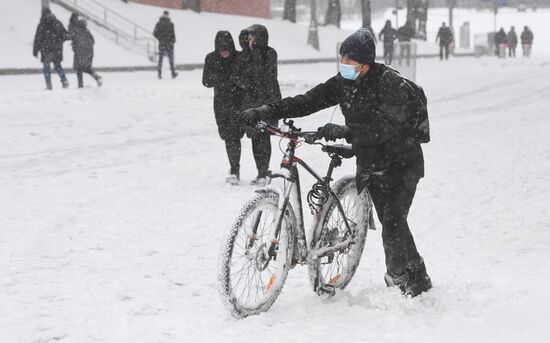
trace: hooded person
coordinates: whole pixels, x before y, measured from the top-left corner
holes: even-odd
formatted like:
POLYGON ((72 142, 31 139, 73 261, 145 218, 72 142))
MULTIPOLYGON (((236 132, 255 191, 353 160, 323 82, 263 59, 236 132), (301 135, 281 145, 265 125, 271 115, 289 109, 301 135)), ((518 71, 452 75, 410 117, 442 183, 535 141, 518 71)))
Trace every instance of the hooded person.
POLYGON ((77 75, 78 87, 83 88, 84 87, 83 80, 83 73, 87 73, 95 79, 99 87, 102 85, 102 78, 97 74, 93 68, 94 48, 95 41, 93 36, 87 27, 87 21, 82 18, 73 23, 70 34, 70 37, 72 41, 72 47, 74 55, 73 67, 77 75))
POLYGON ((384 27, 379 34, 379 40, 383 41, 384 51, 384 60, 386 65, 391 65, 393 57, 394 46, 394 42, 396 38, 396 30, 392 26, 390 20, 387 20, 384 27))
POLYGON ((505 58, 506 54, 507 40, 507 36, 504 30, 504 28, 501 28, 495 35, 495 42, 496 52, 497 56, 501 58, 505 58))
POLYGON ((240 176, 241 139, 244 134, 244 127, 238 119, 238 115, 240 104, 240 93, 232 78, 233 71, 238 56, 232 36, 228 31, 220 31, 216 34, 215 41, 215 47, 214 51, 208 54, 205 59, 202 82, 205 87, 214 88, 214 113, 219 135, 225 144, 230 166, 229 176, 225 181, 234 185, 239 184, 240 176))
POLYGON ((511 26, 511 30, 507 33, 507 40, 509 52, 509 57, 516 57, 516 50, 518 43, 518 37, 514 26, 511 26))
MULTIPOLYGON (((240 109, 244 110, 281 100, 281 94, 278 81, 277 54, 275 50, 269 46, 269 35, 266 27, 261 25, 256 24, 244 29, 239 38, 239 43, 244 43, 244 33, 247 33, 248 48, 244 48, 238 58, 233 78, 242 95, 242 100, 240 109)), ((252 140, 253 153, 258 173, 257 177, 251 181, 252 185, 265 185, 271 154, 271 146, 270 135, 255 128, 247 128, 246 132, 248 137, 252 140)))
POLYGON ((441 27, 440 27, 436 36, 436 42, 439 42, 440 48, 440 60, 447 59, 448 59, 449 53, 449 49, 454 40, 452 32, 450 27, 446 26, 446 22, 443 22, 441 27))
POLYGON ((56 71, 60 77, 64 89, 68 87, 68 80, 66 79, 65 72, 61 65, 63 58, 63 42, 68 39, 68 34, 63 25, 54 15, 49 9, 45 8, 42 12, 42 16, 36 30, 33 47, 33 54, 36 58, 40 52, 41 60, 43 64, 43 72, 48 90, 52 89, 50 64, 53 64, 56 71))
POLYGON ((367 29, 360 29, 345 39, 340 48, 341 61, 339 67, 339 73, 304 94, 285 98, 277 102, 243 111, 240 116, 242 121, 250 125, 260 121, 305 116, 336 105, 340 105, 345 121, 345 126, 328 123, 318 129, 318 137, 333 140, 344 138, 349 142, 356 157, 358 194, 367 189, 371 196, 382 226, 382 235, 387 270, 384 280, 388 286, 398 286, 405 295, 416 296, 432 287, 431 280, 427 273, 424 261, 418 252, 407 222, 407 216, 416 191, 417 184, 424 175, 424 161, 420 142, 427 142, 418 138, 411 107, 409 100, 414 91, 413 85, 390 67, 375 62, 376 51, 373 37, 367 29))
POLYGON ((529 26, 525 26, 523 31, 520 37, 522 46, 523 53, 523 57, 530 57, 532 44, 533 44, 534 36, 533 32, 527 27, 529 26))
POLYGON ((164 11, 163 14, 155 26, 153 33, 154 37, 158 40, 159 46, 158 76, 160 80, 162 77, 162 70, 163 60, 164 56, 167 56, 169 60, 172 78, 179 76, 175 69, 174 58, 174 46, 176 39, 174 25, 170 19, 168 11, 164 11))

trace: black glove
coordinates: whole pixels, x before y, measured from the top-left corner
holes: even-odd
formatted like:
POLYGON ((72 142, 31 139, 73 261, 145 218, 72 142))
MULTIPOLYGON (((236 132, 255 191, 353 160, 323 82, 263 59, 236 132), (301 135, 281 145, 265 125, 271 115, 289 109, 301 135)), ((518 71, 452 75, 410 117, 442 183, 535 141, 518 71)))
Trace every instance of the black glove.
POLYGON ((271 115, 269 107, 269 106, 265 105, 255 108, 247 109, 239 114, 239 120, 247 125, 252 126, 256 124, 260 121, 270 119, 271 115))
POLYGON ((344 125, 339 125, 330 123, 326 123, 323 127, 318 128, 318 134, 317 134, 320 138, 324 138, 328 141, 334 141, 340 138, 350 138, 351 134, 351 130, 348 126, 344 125))

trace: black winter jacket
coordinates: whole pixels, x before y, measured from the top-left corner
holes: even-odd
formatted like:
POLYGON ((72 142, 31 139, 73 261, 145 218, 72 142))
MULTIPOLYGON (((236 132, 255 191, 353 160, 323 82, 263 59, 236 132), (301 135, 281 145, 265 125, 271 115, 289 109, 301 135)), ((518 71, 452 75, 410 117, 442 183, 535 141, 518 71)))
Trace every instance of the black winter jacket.
POLYGON ((408 86, 400 75, 393 69, 382 64, 374 63, 366 75, 355 81, 351 81, 344 79, 339 75, 333 77, 302 95, 286 98, 269 106, 271 112, 275 118, 296 117, 305 116, 335 105, 340 105, 346 123, 351 129, 351 144, 356 155, 358 168, 366 175, 372 175, 373 173, 395 175, 405 171, 413 173, 418 177, 424 177, 424 162, 421 146, 413 139, 411 133, 410 116, 408 112, 408 86))
POLYGON ((436 38, 436 42, 437 41, 439 40, 439 44, 442 46, 446 46, 450 45, 453 41, 453 35, 451 31, 450 27, 445 26, 444 28, 443 26, 439 28, 436 38))
POLYGON ((524 30, 521 35, 521 44, 529 44, 529 45, 533 44, 534 36, 531 30, 524 30))
POLYGON ((94 54, 94 45, 95 41, 93 36, 86 26, 86 25, 79 21, 72 25, 72 28, 70 33, 70 37, 72 41, 72 46, 74 54, 74 64, 73 66, 75 70, 82 70, 91 68, 93 60, 94 54))
POLYGON ((220 136, 223 139, 237 136, 242 137, 244 133, 244 126, 238 121, 237 114, 239 111, 241 100, 241 94, 234 81, 231 77, 239 54, 235 49, 234 41, 230 33, 226 31, 219 31, 216 36, 215 41, 215 50, 206 56, 204 65, 202 82, 205 87, 214 88, 214 112, 220 136), (229 57, 223 58, 219 55, 222 49, 229 51, 230 53, 229 57))
POLYGON ((174 26, 169 17, 165 16, 161 16, 154 29, 153 33, 154 37, 159 40, 159 52, 167 52, 173 50, 174 45, 176 41, 174 26))
POLYGON ((385 46, 393 46, 396 36, 397 31, 393 28, 391 27, 391 23, 386 23, 386 24, 379 34, 379 40, 383 41, 385 46))
POLYGON ((63 42, 68 39, 68 35, 63 25, 54 15, 50 13, 42 17, 38 25, 34 40, 33 49, 33 55, 37 56, 40 51, 41 57, 41 61, 44 63, 60 63, 63 59, 63 42))

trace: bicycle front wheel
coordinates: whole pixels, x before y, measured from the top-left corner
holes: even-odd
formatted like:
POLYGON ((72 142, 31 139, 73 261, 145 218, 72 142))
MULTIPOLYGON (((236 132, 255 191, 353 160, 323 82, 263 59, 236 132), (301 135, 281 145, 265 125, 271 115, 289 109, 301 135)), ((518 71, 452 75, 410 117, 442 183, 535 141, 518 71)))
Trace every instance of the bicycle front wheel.
POLYGON ((343 214, 339 209, 334 198, 330 198, 320 211, 314 230, 310 246, 311 251, 334 246, 351 238, 354 243, 338 250, 324 254, 310 262, 308 270, 313 289, 317 291, 319 287, 327 285, 342 289, 348 285, 355 273, 360 261, 365 244, 368 229, 374 225, 371 198, 366 188, 358 195, 354 176, 348 176, 337 181, 332 188, 343 208, 343 214), (344 221, 344 215, 350 226, 352 232, 348 231, 344 221))
POLYGON ((290 266, 293 252, 293 233, 296 226, 296 221, 292 208, 288 205, 284 215, 279 234, 276 239, 272 240, 277 224, 279 194, 272 191, 267 191, 258 194, 246 203, 232 226, 222 247, 218 272, 219 290, 222 300, 226 306, 235 317, 241 318, 267 311, 275 301, 280 293, 286 280, 290 266))

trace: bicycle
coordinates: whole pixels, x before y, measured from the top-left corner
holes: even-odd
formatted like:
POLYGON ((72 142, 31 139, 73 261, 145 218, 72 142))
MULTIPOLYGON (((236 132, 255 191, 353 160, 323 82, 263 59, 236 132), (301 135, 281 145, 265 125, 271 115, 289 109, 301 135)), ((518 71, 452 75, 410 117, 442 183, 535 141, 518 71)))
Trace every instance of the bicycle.
POLYGON ((255 195, 244 206, 231 227, 222 247, 219 263, 218 277, 220 294, 225 305, 235 317, 241 318, 267 311, 273 304, 281 292, 290 269, 299 264, 307 264, 309 277, 313 290, 320 295, 333 296, 336 289, 343 289, 349 284, 359 264, 365 244, 368 229, 375 229, 374 225, 372 200, 366 188, 358 195, 354 176, 342 177, 331 188, 332 172, 342 164, 342 160, 355 156, 350 145, 326 145, 318 142, 317 132, 303 132, 294 126, 293 121, 284 121, 287 128, 280 129, 262 122, 258 126, 272 134, 289 140, 279 171, 268 175, 268 179, 283 178, 284 188, 269 184, 257 190, 255 195), (302 143, 322 145, 322 150, 330 156, 330 162, 326 176, 321 177, 305 162, 295 155, 295 151, 302 143), (317 180, 307 195, 307 201, 311 211, 315 215, 311 243, 307 245, 304 225, 300 181, 297 165, 302 167, 317 180))

